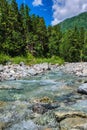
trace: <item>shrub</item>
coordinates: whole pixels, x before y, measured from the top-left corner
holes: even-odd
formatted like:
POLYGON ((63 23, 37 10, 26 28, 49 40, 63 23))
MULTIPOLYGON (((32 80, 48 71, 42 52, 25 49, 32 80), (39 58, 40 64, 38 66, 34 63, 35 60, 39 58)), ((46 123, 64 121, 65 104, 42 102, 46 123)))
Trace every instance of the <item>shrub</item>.
POLYGON ((11 57, 5 54, 1 53, 0 56, 0 64, 5 64, 10 61, 11 61, 11 57))

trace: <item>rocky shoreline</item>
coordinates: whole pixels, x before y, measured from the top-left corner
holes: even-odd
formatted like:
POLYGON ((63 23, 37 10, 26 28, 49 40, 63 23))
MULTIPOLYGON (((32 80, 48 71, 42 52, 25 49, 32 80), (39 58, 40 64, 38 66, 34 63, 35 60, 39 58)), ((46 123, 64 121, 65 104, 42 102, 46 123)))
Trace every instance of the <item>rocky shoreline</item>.
POLYGON ((26 77, 33 76, 37 75, 44 72, 48 70, 58 69, 64 71, 65 73, 69 73, 74 74, 78 76, 87 77, 87 62, 71 63, 65 63, 65 64, 60 66, 57 64, 54 65, 46 63, 31 65, 33 66, 28 66, 26 65, 22 62, 19 64, 4 65, 0 65, 0 81, 7 80, 14 80, 26 77))
POLYGON ((62 71, 63 70, 65 72, 73 74, 77 75, 75 76, 87 77, 87 62, 79 62, 75 63, 65 63, 65 65, 60 67, 62 71))
POLYGON ((16 64, 6 65, 0 65, 0 81, 9 80, 14 80, 27 77, 32 76, 34 76, 44 72, 48 70, 50 70, 54 69, 58 67, 58 65, 54 65, 46 63, 31 65, 33 66, 29 66, 25 65, 22 61, 20 64, 16 64))

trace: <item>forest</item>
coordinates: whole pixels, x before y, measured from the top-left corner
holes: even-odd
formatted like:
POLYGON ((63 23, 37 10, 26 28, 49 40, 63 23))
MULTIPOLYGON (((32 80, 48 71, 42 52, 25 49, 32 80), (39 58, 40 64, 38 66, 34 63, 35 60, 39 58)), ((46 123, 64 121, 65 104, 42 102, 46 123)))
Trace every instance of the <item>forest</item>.
POLYGON ((30 13, 30 9, 27 5, 21 4, 21 6, 19 7, 15 0, 0 0, 0 59, 1 57, 1 56, 6 55, 11 57, 22 56, 26 57, 27 54, 30 54, 35 57, 40 58, 50 58, 54 56, 57 57, 57 56, 67 62, 72 62, 87 61, 87 29, 84 29, 86 28, 80 26, 79 29, 76 25, 72 28, 67 29, 64 31, 62 31, 60 24, 56 26, 49 26, 47 27, 43 18, 35 15, 33 14, 32 16, 30 13))

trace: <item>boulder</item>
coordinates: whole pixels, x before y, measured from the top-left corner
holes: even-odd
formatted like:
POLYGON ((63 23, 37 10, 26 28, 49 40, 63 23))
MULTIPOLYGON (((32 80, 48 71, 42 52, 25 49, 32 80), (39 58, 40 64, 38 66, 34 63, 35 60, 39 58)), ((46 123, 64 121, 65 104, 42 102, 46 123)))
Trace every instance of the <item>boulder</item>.
POLYGON ((73 117, 69 118, 64 119, 66 120, 61 121, 60 125, 60 129, 63 130, 87 130, 87 126, 85 127, 86 129, 84 129, 85 122, 86 124, 87 122, 87 117, 86 119, 78 117, 73 117))
POLYGON ((46 110, 44 106, 43 108, 43 106, 39 104, 35 104, 35 106, 34 104, 32 108, 33 112, 40 114, 44 114, 47 110, 46 110))
POLYGON ((57 120, 60 124, 60 129, 63 130, 82 130, 79 128, 86 128, 86 129, 83 130, 87 130, 87 129, 87 125, 84 124, 87 124, 87 114, 79 111, 64 111, 66 112, 60 111, 62 112, 55 112, 55 115, 57 120))
POLYGON ((43 114, 49 110, 55 109, 59 107, 59 106, 58 102, 54 102, 48 97, 42 97, 44 98, 36 99, 32 102, 34 103, 32 107, 33 112, 40 114, 43 114))
POLYGON ((20 62, 20 66, 24 66, 25 65, 24 62, 20 62))
POLYGON ((36 73, 35 69, 32 68, 28 70, 28 73, 33 76, 33 75, 37 75, 37 71, 36 73))
POLYGON ((55 112, 55 116, 58 122, 60 122, 65 119, 68 118, 76 117, 87 118, 87 114, 83 113, 84 112, 74 111, 67 111, 69 112, 65 111, 66 112, 61 111, 63 112, 55 112))
POLYGON ((79 87, 77 90, 78 93, 87 94, 87 83, 85 83, 80 86, 79 87))

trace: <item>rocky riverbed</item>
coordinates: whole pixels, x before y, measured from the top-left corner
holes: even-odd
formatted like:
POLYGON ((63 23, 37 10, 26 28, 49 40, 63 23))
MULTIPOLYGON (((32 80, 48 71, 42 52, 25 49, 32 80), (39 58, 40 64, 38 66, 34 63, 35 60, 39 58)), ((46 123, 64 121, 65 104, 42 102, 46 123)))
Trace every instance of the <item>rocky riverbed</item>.
POLYGON ((34 76, 44 72, 48 70, 50 70, 54 69, 58 67, 58 65, 54 65, 46 63, 38 64, 30 66, 25 65, 22 61, 20 64, 5 65, 0 65, 0 81, 7 80, 13 80, 20 79, 25 77, 34 76))
POLYGON ((87 130, 87 84, 86 69, 87 63, 65 63, 67 64, 61 66, 48 64, 47 63, 31 66, 27 66, 23 64, 25 63, 21 63, 18 65, 4 65, 6 66, 1 65, 0 68, 1 79, 0 86, 0 130, 87 130))
POLYGON ((74 74, 78 76, 87 77, 87 62, 79 62, 81 63, 77 62, 79 63, 67 63, 63 66, 61 66, 61 69, 66 72, 69 73, 70 73, 74 74))
POLYGON ((19 79, 25 77, 33 76, 44 72, 48 70, 58 69, 63 71, 67 73, 70 73, 74 74, 78 76, 83 76, 83 77, 85 76, 86 78, 87 74, 87 62, 75 63, 66 63, 63 65, 59 66, 58 64, 54 65, 46 63, 38 64, 30 66, 25 65, 22 61, 18 66, 18 64, 6 65, 0 65, 0 81, 7 80, 14 80, 19 79))

